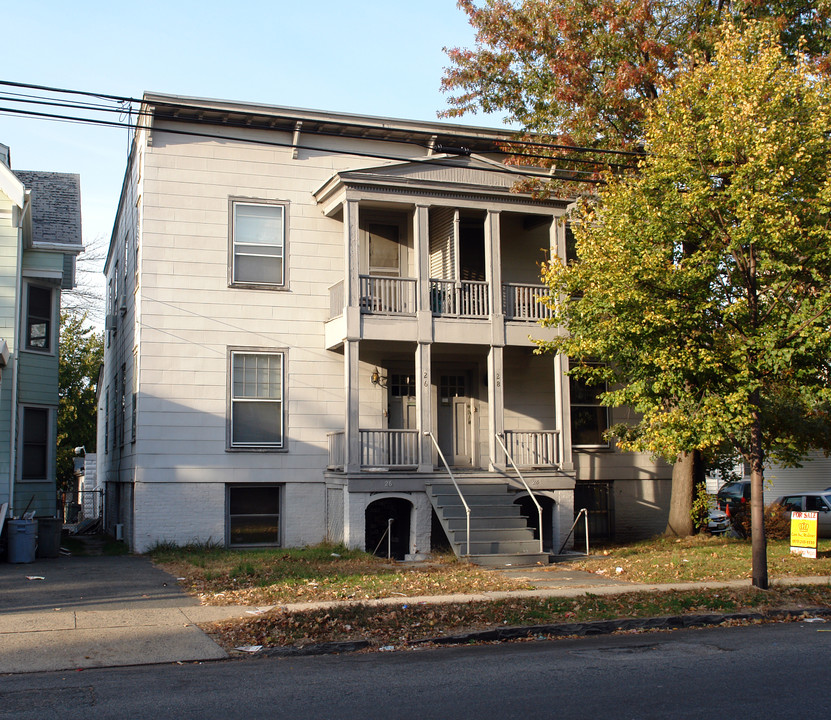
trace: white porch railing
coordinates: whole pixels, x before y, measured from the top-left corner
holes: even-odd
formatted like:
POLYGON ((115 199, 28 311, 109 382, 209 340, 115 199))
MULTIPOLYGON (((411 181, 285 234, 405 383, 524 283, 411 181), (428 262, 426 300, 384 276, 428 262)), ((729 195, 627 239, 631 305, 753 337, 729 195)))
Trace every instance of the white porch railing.
POLYGON ((505 454, 509 462, 513 467, 518 477, 536 508, 538 513, 538 527, 539 553, 543 553, 543 519, 542 508, 530 487, 529 487, 511 454, 508 450, 500 434, 496 434, 495 438, 505 454))
POLYGON ((360 275, 360 301, 361 311, 365 313, 406 314, 416 314, 416 281, 411 278, 388 277, 360 275))
POLYGON ((333 470, 343 470, 345 461, 345 433, 342 431, 328 433, 328 469, 333 470))
POLYGON ((342 315, 344 307, 344 281, 340 281, 337 283, 329 287, 329 320, 342 315))
POLYGON ((504 434, 505 444, 510 455, 519 467, 556 467, 560 466, 559 447, 559 431, 524 431, 506 430, 504 434))
POLYGON ((392 429, 360 429, 361 461, 362 468, 416 468, 419 463, 419 438, 417 430, 392 429))
POLYGON ((430 301, 432 313, 436 315, 467 317, 487 317, 490 313, 490 307, 488 297, 488 283, 481 281, 461 281, 434 279, 430 279, 430 301))
POLYGON ((547 296, 549 291, 548 286, 537 284, 503 283, 503 301, 507 320, 514 320, 537 321, 551 317, 553 313, 551 308, 539 299, 547 296))

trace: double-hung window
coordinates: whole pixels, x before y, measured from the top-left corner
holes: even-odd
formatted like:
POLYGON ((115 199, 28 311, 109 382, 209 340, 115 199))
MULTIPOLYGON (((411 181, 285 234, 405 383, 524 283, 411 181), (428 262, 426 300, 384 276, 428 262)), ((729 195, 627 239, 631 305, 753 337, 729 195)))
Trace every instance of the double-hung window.
POLYGON ((572 443, 573 447, 600 448, 608 448, 608 443, 604 436, 609 427, 608 409, 601 404, 600 395, 606 391, 606 384, 589 385, 585 380, 572 376, 570 380, 571 410, 571 423, 572 443))
POLYGON ((26 349, 47 352, 51 350, 52 310, 52 290, 47 288, 29 284, 28 289, 26 329, 26 349))
POLYGON ((284 354, 280 352, 261 352, 231 351, 230 403, 230 447, 234 449, 271 449, 278 450, 284 448, 284 354))
POLYGON ((286 207, 282 204, 242 201, 236 200, 231 202, 232 212, 231 242, 232 252, 231 284, 270 287, 283 287, 285 283, 285 241, 286 207))
POLYGON ((46 408, 26 407, 23 410, 22 447, 22 461, 21 474, 23 480, 46 480, 48 475, 50 411, 46 408))

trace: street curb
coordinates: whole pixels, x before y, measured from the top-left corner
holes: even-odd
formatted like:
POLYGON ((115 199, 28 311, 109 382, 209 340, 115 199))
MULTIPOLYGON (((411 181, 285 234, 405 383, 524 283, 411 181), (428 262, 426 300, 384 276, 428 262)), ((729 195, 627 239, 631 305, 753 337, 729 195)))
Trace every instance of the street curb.
MULTIPOLYGON (((595 621, 579 623, 562 623, 527 626, 501 627, 487 630, 408 641, 398 647, 402 648, 429 645, 450 645, 513 640, 535 636, 582 637, 611 634, 615 632, 630 631, 670 630, 716 626, 732 622, 784 621, 810 617, 831 617, 831 608, 805 608, 788 610, 774 610, 762 613, 705 614, 595 621)), ((348 653, 375 647, 369 640, 312 644, 304 646, 289 646, 263 649, 258 655, 270 657, 292 657, 348 653)))

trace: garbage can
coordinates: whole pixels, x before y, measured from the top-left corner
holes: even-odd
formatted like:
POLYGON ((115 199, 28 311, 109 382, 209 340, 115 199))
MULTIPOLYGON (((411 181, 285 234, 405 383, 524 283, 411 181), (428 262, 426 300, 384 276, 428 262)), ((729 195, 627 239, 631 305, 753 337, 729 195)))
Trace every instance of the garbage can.
POLYGON ((36 557, 41 558, 57 558, 60 553, 60 548, 61 536, 63 524, 60 518, 50 517, 42 517, 37 519, 37 540, 36 557))
POLYGON ((30 563, 35 561, 37 528, 38 524, 36 520, 15 519, 7 521, 8 531, 8 563, 30 563))

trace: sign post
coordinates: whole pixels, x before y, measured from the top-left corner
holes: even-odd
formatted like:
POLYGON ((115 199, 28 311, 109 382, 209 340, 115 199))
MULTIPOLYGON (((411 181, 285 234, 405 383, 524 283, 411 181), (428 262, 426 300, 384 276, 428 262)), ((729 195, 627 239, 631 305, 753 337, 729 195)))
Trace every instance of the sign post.
POLYGON ((791 521, 790 552, 805 557, 816 559, 817 555, 818 517, 818 512, 801 512, 793 511, 791 515, 791 521))

